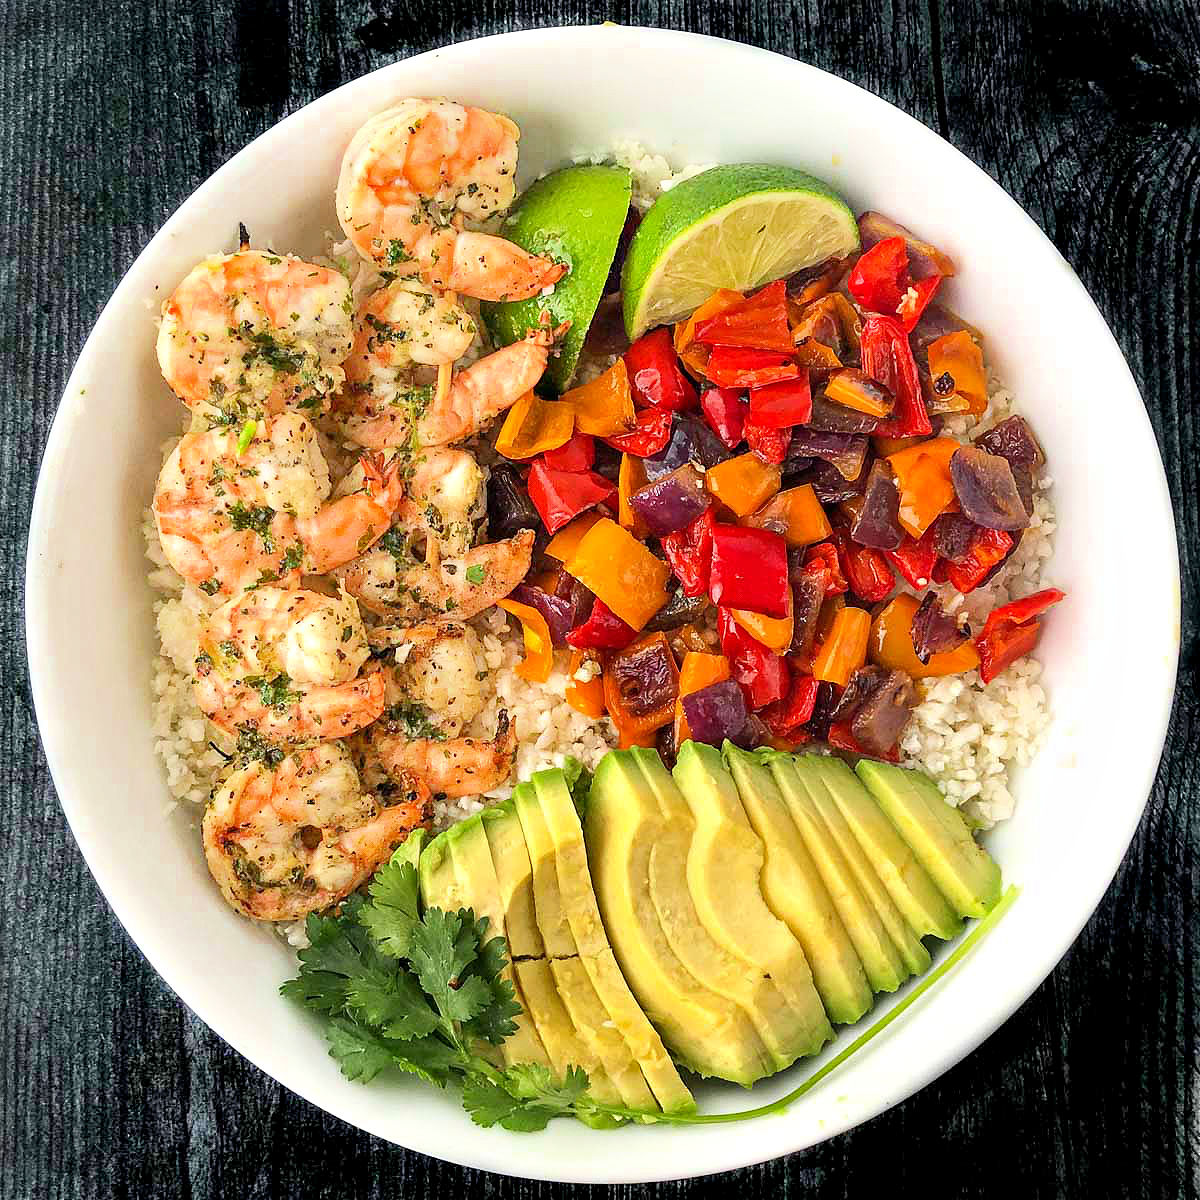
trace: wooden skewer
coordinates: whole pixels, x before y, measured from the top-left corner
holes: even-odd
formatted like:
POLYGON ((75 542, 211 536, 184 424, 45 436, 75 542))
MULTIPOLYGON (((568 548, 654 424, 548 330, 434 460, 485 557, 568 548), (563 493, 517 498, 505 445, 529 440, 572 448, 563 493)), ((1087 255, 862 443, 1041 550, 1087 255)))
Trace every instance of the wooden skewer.
MULTIPOLYGON (((440 404, 445 401, 449 393, 452 382, 452 363, 440 363, 438 369, 435 401, 440 404)), ((454 304, 458 301, 455 292, 449 291, 444 294, 450 304, 454 304)))

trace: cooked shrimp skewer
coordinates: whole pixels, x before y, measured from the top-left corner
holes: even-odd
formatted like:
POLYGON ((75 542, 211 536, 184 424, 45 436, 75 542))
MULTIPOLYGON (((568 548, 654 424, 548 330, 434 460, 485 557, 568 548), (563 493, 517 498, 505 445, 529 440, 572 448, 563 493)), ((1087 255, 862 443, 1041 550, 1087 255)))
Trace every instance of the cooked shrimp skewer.
POLYGON ((348 280, 338 272, 291 256, 244 248, 233 254, 207 257, 190 272, 164 304, 156 351, 164 379, 192 410, 236 420, 293 408, 319 413, 343 379, 341 364, 351 347, 351 294, 348 280))
POLYGON ((399 274, 418 275, 425 284, 492 301, 529 299, 560 279, 567 267, 531 253, 497 236, 459 229, 462 220, 482 221, 509 208, 514 200, 519 128, 506 117, 445 100, 405 99, 367 121, 353 137, 344 156, 336 193, 337 213, 344 230, 362 257, 399 274))
POLYGON ((345 593, 335 598, 304 589, 265 586, 232 598, 207 618, 200 641, 195 692, 199 706, 217 726, 231 733, 250 727, 271 741, 330 740, 345 737, 377 719, 384 710, 385 681, 379 673, 358 675, 371 653, 357 603, 345 593))
POLYGON ((364 464, 360 490, 328 503, 330 478, 312 426, 298 413, 285 413, 256 423, 256 436, 239 452, 239 432, 226 428, 186 434, 164 462, 152 506, 163 552, 173 569, 211 595, 232 595, 255 584, 296 582, 300 572, 323 573, 351 560, 385 533, 404 493, 396 468, 371 460, 364 464))
POLYGON ((412 829, 429 824, 432 815, 430 794, 415 778, 390 791, 396 802, 384 805, 363 789, 347 748, 341 742, 328 742, 287 755, 276 764, 261 760, 233 767, 218 784, 201 824, 208 867, 228 903, 245 916, 270 921, 293 920, 337 902, 362 885, 412 829))

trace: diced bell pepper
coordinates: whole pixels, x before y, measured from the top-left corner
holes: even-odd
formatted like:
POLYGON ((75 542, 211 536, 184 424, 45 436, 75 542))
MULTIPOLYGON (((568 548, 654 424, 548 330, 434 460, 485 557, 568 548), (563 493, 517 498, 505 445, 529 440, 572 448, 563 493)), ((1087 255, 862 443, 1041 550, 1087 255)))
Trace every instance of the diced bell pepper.
POLYGON ((545 617, 536 609, 531 606, 504 599, 497 602, 499 607, 518 619, 522 627, 525 655, 523 660, 515 669, 518 676, 530 682, 541 683, 549 678, 553 665, 553 649, 550 631, 545 617))
POLYGON ((979 656, 971 642, 966 640, 953 650, 931 654, 928 663, 922 663, 916 654, 911 633, 912 622, 920 601, 909 593, 901 593, 888 602, 874 617, 870 628, 869 657, 873 663, 886 668, 904 670, 914 679, 931 678, 963 673, 979 666, 979 656))
POLYGON ((618 616, 636 630, 640 630, 668 599, 666 587, 671 569, 616 522, 605 518, 591 527, 565 565, 567 571, 591 590, 618 616))
POLYGON ((682 370, 672 342, 671 329, 660 327, 644 335, 628 349, 623 357, 628 371, 630 386, 636 404, 675 412, 695 407, 697 402, 696 389, 682 370))
POLYGON ((865 663, 871 622, 870 615, 863 609, 845 607, 836 613, 829 631, 814 657, 812 674, 816 679, 832 682, 844 687, 855 670, 865 663))
POLYGON ((716 464, 705 472, 705 486, 715 499, 735 513, 739 517, 747 516, 759 508, 780 489, 781 473, 778 466, 765 463, 753 453, 747 453, 716 464))
POLYGON ((779 492, 755 512, 741 519, 741 524, 768 529, 781 534, 789 547, 800 547, 821 541, 830 535, 831 529, 826 513, 811 484, 804 484, 779 492))
POLYGON ((618 359, 613 366, 596 378, 565 393, 559 403, 568 404, 574 410, 576 429, 591 436, 610 437, 628 432, 637 427, 627 368, 624 359, 618 359))
POLYGON ((548 531, 553 535, 581 513, 600 504, 610 504, 616 500, 616 490, 609 480, 592 471, 572 472, 551 469, 538 460, 530 468, 527 486, 530 497, 548 531))
POLYGON ((495 443, 497 452, 507 458, 517 460, 527 459, 562 446, 571 439, 575 421, 575 409, 562 401, 545 401, 529 390, 510 407, 495 443))
POLYGON ((725 608, 748 609, 776 619, 788 616, 791 595, 788 571, 786 543, 781 535, 768 530, 717 523, 712 530, 712 555, 710 571, 709 594, 714 603, 725 608))

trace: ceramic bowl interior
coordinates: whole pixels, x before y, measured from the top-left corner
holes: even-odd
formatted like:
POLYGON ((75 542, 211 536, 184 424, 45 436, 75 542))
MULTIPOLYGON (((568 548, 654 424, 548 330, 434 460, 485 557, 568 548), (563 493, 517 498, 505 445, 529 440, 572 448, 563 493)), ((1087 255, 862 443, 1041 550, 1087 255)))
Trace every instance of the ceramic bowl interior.
MULTIPOLYGON (((526 32, 462 44, 394 64, 321 98, 260 137, 196 190, 159 232, 123 279, 88 340, 61 403, 44 458, 31 531, 27 586, 29 652, 40 728, 61 802, 89 864, 120 921, 180 998, 245 1057, 313 1103, 376 1135, 441 1158, 515 1175, 577 1181, 645 1181, 718 1171, 801 1149, 867 1119, 935 1078, 993 1031, 1051 970, 1100 900, 1142 812, 1162 745, 1178 648, 1179 594, 1173 522, 1161 464, 1136 386, 1108 329, 1069 266, 1025 214, 989 177, 917 121, 849 83, 783 57, 715 39, 635 28, 595 27, 526 32), (537 1137, 475 1129, 451 1096, 403 1079, 364 1087, 341 1078, 314 1022, 276 994, 294 962, 281 940, 233 914, 212 885, 200 854, 197 812, 172 811, 154 746, 149 680, 155 637, 139 523, 152 494, 162 440, 179 429, 182 414, 157 373, 153 321, 162 300, 201 256, 234 248, 237 220, 277 249, 316 254, 336 227, 332 194, 343 149, 360 122, 400 96, 447 95, 511 114, 522 127, 520 180, 632 137, 681 164, 764 160, 804 167, 841 188, 855 209, 881 209, 943 247, 962 266, 947 301, 983 329, 990 360, 1015 393, 1047 448, 1060 529, 1049 578, 1069 593, 1040 645, 1054 716, 1047 745, 1017 783, 1018 811, 988 842, 1021 897, 983 946, 868 1047, 782 1116, 748 1124, 694 1128, 632 1128, 602 1135, 561 1120, 537 1137), (1126 641, 1128 583, 1121 558, 1096 551, 1138 543, 1140 655, 1111 658, 1103 648, 1126 641), (1127 696, 1117 731, 1108 697, 1127 696)), ((711 1111, 745 1106, 748 1096, 731 1087, 700 1087, 701 1105, 711 1111)), ((754 1101, 780 1096, 813 1067, 806 1063, 754 1089, 754 1101)))

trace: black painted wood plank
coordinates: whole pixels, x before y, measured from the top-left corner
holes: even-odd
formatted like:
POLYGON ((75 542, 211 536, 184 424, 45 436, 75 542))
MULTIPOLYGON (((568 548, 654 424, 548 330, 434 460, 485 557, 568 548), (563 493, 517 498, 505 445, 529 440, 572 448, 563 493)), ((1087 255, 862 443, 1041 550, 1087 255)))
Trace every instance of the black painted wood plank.
MULTIPOLYGON (((1166 459, 1182 537, 1184 656, 1170 742, 1146 819, 1110 894, 1054 976, 978 1053, 906 1104, 844 1137, 803 1154, 715 1181, 610 1190, 616 1197, 763 1194, 861 1197, 868 1188, 962 1196, 1197 1196, 1197 896, 1200 892, 1200 806, 1195 749, 1200 743, 1200 667, 1195 610, 1200 570, 1195 394, 1200 385, 1196 330, 1200 281, 1200 12, 1190 0, 794 2, 785 0, 480 1, 274 0, 259 4, 12 0, 0 10, 0 281, 0 857, 0 1198, 388 1196, 535 1198, 586 1193, 462 1171, 378 1142, 318 1112, 251 1068, 181 1007, 115 924, 66 831, 36 741, 22 638, 21 586, 33 471, 67 372, 101 306, 141 246, 195 185, 251 138, 319 93, 399 56, 503 29, 607 19, 690 29, 766 46, 834 71, 905 107, 981 163, 1030 211, 1080 273, 1116 332, 1138 379, 1166 459)), ((1123 601, 1136 617, 1136 547, 1129 547, 1131 592, 1123 601)), ((1114 724, 1137 697, 1114 697, 1114 724)), ((1087 347, 1063 346, 1064 369, 1087 347)))

